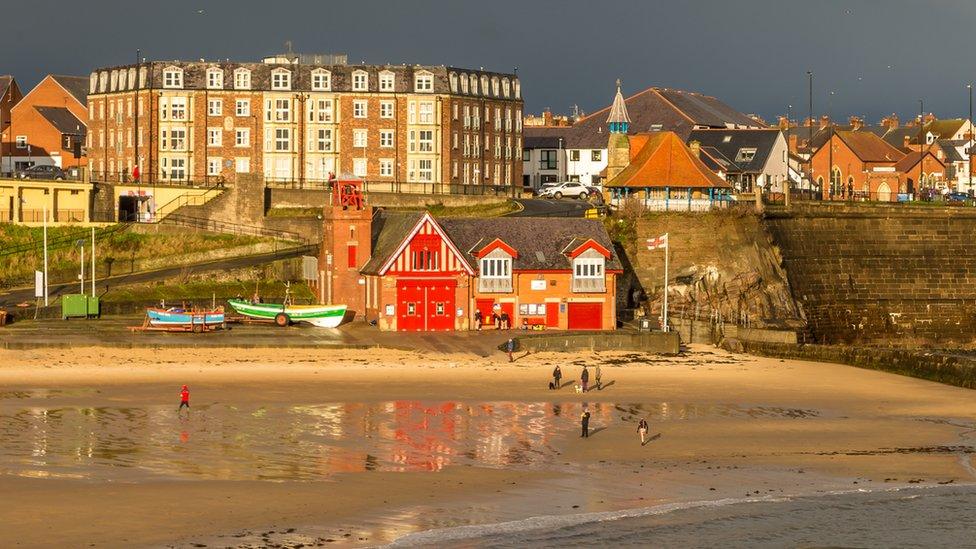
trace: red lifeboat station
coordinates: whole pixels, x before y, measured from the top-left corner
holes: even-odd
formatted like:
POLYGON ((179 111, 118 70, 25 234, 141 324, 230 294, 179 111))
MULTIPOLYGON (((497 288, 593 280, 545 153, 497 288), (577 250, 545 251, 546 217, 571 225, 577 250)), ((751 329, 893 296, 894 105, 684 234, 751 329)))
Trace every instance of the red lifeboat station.
POLYGON ((475 313, 480 311, 484 329, 493 329, 495 321, 506 313, 512 328, 523 327, 568 330, 613 330, 616 324, 616 279, 623 267, 601 222, 592 219, 511 217, 483 218, 435 218, 428 212, 390 213, 367 206, 359 181, 337 181, 324 217, 324 237, 318 267, 324 271, 324 302, 345 304, 357 318, 375 322, 380 329, 406 331, 446 331, 475 329, 475 313))

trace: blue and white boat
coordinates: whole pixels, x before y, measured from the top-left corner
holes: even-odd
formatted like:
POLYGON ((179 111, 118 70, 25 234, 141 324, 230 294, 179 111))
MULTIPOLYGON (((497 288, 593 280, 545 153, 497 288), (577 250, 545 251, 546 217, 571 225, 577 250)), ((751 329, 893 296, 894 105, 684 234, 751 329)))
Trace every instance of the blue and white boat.
POLYGON ((178 308, 169 308, 165 309, 155 308, 148 308, 146 312, 150 326, 164 328, 182 329, 190 331, 205 331, 215 329, 222 326, 225 320, 223 307, 207 311, 195 311, 178 308))

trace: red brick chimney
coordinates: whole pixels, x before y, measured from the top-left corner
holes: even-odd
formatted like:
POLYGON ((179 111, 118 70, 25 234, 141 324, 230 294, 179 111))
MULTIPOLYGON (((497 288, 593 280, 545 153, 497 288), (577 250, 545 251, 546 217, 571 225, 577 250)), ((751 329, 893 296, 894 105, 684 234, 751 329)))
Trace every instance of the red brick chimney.
POLYGON ((937 119, 934 113, 926 113, 924 117, 924 123, 927 124, 933 122, 937 119))
POLYGON ((798 136, 794 133, 789 136, 789 140, 788 147, 791 152, 797 152, 798 142, 798 136))
POLYGON ((778 116, 778 126, 780 130, 785 130, 791 127, 789 119, 785 116, 778 116))
POLYGON ((827 115, 821 115, 820 120, 820 126, 819 124, 820 129, 823 129, 830 125, 831 123, 830 117, 827 115))
POLYGON ((860 129, 863 125, 863 121, 860 117, 856 116, 850 116, 848 120, 849 125, 850 125, 852 130, 856 130, 860 129))
POLYGON ((549 109, 545 109, 542 114, 543 118, 543 126, 553 126, 553 117, 552 113, 549 109))
POLYGON ((907 150, 910 146, 911 136, 907 135, 905 135, 903 139, 903 148, 907 150))
POLYGON ((897 129, 900 123, 899 119, 897 115, 893 113, 889 116, 882 118, 881 122, 881 126, 888 129, 897 129))

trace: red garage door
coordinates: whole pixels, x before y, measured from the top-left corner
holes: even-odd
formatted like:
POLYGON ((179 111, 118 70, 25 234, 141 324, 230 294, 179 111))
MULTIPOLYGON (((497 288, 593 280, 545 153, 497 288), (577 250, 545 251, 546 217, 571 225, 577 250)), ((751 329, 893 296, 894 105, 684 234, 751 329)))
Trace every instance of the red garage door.
POLYGON ((456 280, 444 280, 402 279, 397 281, 397 325, 399 331, 445 331, 454 329, 454 303, 456 280))
POLYGON ((602 303, 576 303, 570 302, 568 305, 568 328, 572 330, 598 330, 602 329, 602 303))

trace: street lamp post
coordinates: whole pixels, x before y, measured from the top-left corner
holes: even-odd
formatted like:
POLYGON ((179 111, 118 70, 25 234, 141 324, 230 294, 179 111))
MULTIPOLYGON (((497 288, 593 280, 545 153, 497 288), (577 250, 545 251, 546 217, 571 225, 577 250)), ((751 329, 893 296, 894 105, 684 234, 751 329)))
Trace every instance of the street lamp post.
MULTIPOLYGON (((807 71, 808 81, 808 114, 809 118, 808 135, 808 187, 812 187, 813 181, 813 166, 812 162, 813 150, 813 141, 812 143, 813 131, 813 72, 809 70, 807 71)), ((818 192, 821 193, 821 200, 822 198, 822 189, 818 189, 818 192)))
POLYGON ((921 193, 922 187, 923 166, 922 165, 923 136, 924 116, 924 104, 922 99, 918 99, 920 108, 919 113, 919 129, 918 133, 919 159, 919 172, 918 183, 917 185, 919 193, 921 193))
POLYGON ((967 153, 967 191, 972 191, 972 148, 974 140, 973 139, 973 94, 972 96, 973 81, 967 84, 969 100, 969 116, 968 120, 970 124, 969 131, 969 138, 966 151, 967 153))

